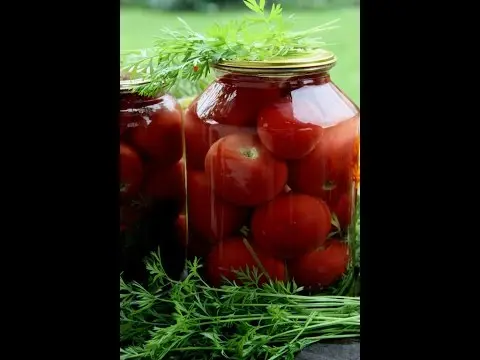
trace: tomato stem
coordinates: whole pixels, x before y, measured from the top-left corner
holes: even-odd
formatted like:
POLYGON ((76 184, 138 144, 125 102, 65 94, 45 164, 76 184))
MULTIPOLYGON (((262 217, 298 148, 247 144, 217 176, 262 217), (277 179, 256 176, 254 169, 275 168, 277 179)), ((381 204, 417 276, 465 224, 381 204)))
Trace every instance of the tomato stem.
POLYGON ((239 150, 242 155, 247 158, 252 159, 257 159, 259 156, 259 152, 255 147, 252 147, 248 148, 242 148, 239 150))

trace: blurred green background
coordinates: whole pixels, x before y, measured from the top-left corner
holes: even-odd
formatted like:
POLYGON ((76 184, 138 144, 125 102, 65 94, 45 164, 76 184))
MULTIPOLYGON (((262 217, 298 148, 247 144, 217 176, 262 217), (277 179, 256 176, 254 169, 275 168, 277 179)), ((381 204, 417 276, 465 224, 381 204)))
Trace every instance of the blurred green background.
MULTIPOLYGON (((245 11, 245 7, 242 0, 121 0, 121 11, 120 16, 121 36, 120 40, 121 50, 132 50, 151 46, 153 39, 160 28, 166 27, 176 28, 180 26, 177 17, 183 18, 196 30, 201 31, 215 22, 219 22, 233 18, 245 11)), ((279 0, 275 3, 280 3, 284 8, 285 14, 295 14, 296 26, 299 30, 318 25, 339 18, 339 28, 326 33, 324 37, 326 42, 331 43, 328 48, 335 52, 339 59, 337 65, 332 71, 333 80, 358 104, 360 104, 359 43, 360 22, 359 15, 359 0, 279 0)))

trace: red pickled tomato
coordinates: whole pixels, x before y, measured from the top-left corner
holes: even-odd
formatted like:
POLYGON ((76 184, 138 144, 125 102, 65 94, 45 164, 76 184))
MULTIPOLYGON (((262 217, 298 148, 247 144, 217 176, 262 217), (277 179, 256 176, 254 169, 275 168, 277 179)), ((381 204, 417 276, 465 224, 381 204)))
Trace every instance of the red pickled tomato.
POLYGON ((205 156, 209 149, 211 143, 215 142, 218 138, 211 137, 210 130, 211 125, 200 120, 196 115, 196 100, 187 109, 185 113, 184 132, 185 130, 186 160, 188 169, 204 170, 204 164, 205 156))
POLYGON ((349 251, 348 244, 336 239, 331 239, 325 245, 324 249, 318 249, 288 262, 287 266, 290 276, 298 285, 318 289, 329 286, 341 278, 347 269, 349 258, 349 251))
POLYGON ((249 79, 244 77, 226 76, 221 79, 211 84, 198 98, 197 113, 200 118, 205 121, 209 120, 226 125, 232 125, 242 127, 255 127, 258 112, 264 106, 277 99, 281 96, 280 88, 273 83, 266 81, 259 81, 259 79, 249 79))
POLYGON ((315 147, 321 138, 323 129, 318 124, 318 112, 309 102, 301 100, 292 101, 291 97, 286 97, 262 109, 258 116, 257 128, 258 134, 264 145, 277 157, 281 159, 299 159, 310 153, 315 147))
POLYGON ((131 129, 130 133, 132 144, 147 156, 155 160, 158 166, 167 166, 175 163, 181 159, 183 151, 182 136, 182 112, 180 107, 173 97, 169 95, 166 95, 161 98, 161 102, 150 106, 149 108, 149 114, 144 116, 143 123, 131 129))
POLYGON ((188 259, 199 258, 206 258, 211 250, 211 245, 208 241, 197 234, 190 228, 188 230, 188 244, 187 241, 186 216, 182 214, 177 218, 176 225, 178 238, 181 245, 186 249, 188 259))
POLYGON ((239 133, 252 133, 256 130, 252 129, 229 125, 222 125, 215 122, 205 122, 196 115, 197 107, 197 103, 193 102, 185 112, 185 120, 184 125, 186 149, 186 153, 187 165, 189 169, 204 170, 205 157, 211 145, 221 138, 230 134, 239 133))
POLYGON ((289 162, 289 176, 288 183, 292 190, 314 196, 320 197, 326 201, 330 205, 336 202, 343 193, 349 192, 353 185, 353 180, 355 165, 358 161, 354 156, 356 149, 356 141, 359 132, 358 123, 358 117, 325 129, 319 143, 313 151, 305 157, 299 160, 289 162))
POLYGON ((317 198, 302 194, 289 193, 280 195, 270 202, 258 208, 254 211, 251 223, 251 229, 254 242, 265 253, 281 259, 287 259, 302 255, 319 247, 325 242, 330 228, 331 216, 327 206, 317 198))
POLYGON ((140 188, 143 178, 143 167, 142 162, 139 156, 132 147, 122 143, 120 143, 120 196, 122 200, 130 198, 135 195, 136 195, 140 188))
POLYGON ((147 97, 143 97, 135 93, 120 93, 120 103, 119 124, 121 140, 130 144, 130 133, 132 129, 145 123, 145 116, 147 116, 151 110, 155 108, 155 106, 151 106, 156 104, 160 101, 155 98, 147 97))
POLYGON ((213 243, 220 241, 240 230, 247 220, 248 214, 248 208, 240 207, 234 205, 226 202, 216 197, 211 188, 211 185, 208 178, 204 172, 189 170, 187 174, 188 206, 188 212, 189 224, 193 230, 201 236, 213 243))
POLYGON ((241 133, 229 135, 219 140, 212 145, 205 158, 205 170, 207 175, 212 181, 212 185, 215 193, 228 202, 242 206, 254 206, 269 201, 284 190, 287 180, 287 167, 286 163, 275 158, 262 144, 257 135, 241 133))
POLYGON ((160 200, 167 199, 177 199, 180 201, 185 201, 184 162, 181 160, 174 165, 167 167, 158 167, 155 162, 148 167, 145 175, 146 179, 143 188, 144 194, 148 197, 160 200))
MULTIPOLYGON (((208 257, 207 262, 207 272, 210 282, 215 286, 219 286, 223 280, 222 276, 232 281, 236 279, 235 271, 245 271, 248 266, 249 272, 254 268, 258 268, 258 274, 262 273, 262 267, 272 280, 285 281, 285 267, 284 262, 257 251, 253 248, 256 256, 260 262, 260 267, 255 258, 245 244, 242 237, 233 237, 219 243, 213 248, 208 257)), ((263 274, 259 280, 260 284, 267 282, 268 278, 263 274)))

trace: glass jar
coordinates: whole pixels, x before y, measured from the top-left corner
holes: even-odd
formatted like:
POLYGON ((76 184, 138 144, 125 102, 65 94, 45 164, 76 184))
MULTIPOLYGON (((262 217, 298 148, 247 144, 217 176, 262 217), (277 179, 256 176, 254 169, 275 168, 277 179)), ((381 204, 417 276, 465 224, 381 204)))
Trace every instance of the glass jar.
POLYGON ((170 95, 161 95, 154 97, 144 97, 132 92, 133 87, 143 82, 120 79, 120 111, 119 118, 120 140, 120 156, 119 160, 120 184, 120 270, 128 280, 145 281, 147 275, 143 259, 159 247, 165 269, 174 278, 179 276, 184 268, 185 252, 178 239, 177 219, 185 207, 185 168, 183 158, 182 111, 176 99, 170 95))
POLYGON ((359 180, 359 109, 331 80, 329 71, 336 63, 335 54, 323 50, 314 56, 273 62, 232 62, 214 66, 218 77, 206 90, 195 99, 186 111, 184 125, 186 149, 189 239, 191 248, 201 248, 194 255, 204 257, 206 278, 214 285, 220 285, 223 278, 239 281, 237 270, 258 268, 260 282, 270 279, 291 280, 311 291, 318 291, 344 287, 354 268, 354 238, 352 222, 359 180))

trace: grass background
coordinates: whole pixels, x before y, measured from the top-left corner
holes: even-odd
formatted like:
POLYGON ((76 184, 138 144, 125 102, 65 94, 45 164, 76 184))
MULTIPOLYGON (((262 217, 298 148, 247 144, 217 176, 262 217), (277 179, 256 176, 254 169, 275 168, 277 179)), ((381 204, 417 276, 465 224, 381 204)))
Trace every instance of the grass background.
MULTIPOLYGON (((325 40, 333 45, 328 48, 335 52, 339 59, 337 65, 332 71, 332 77, 335 83, 358 104, 360 104, 360 92, 359 55, 360 51, 359 40, 359 8, 345 8, 343 9, 300 11, 295 11, 296 19, 296 26, 299 30, 321 24, 339 18, 339 28, 325 34, 325 40)), ((120 17, 121 34, 120 39, 121 50, 132 50, 151 46, 153 38, 162 27, 176 28, 181 26, 176 17, 181 17, 188 22, 193 29, 201 31, 215 21, 223 21, 238 16, 239 12, 197 13, 172 13, 149 9, 122 7, 120 17)), ((286 14, 292 13, 285 10, 286 14)))

